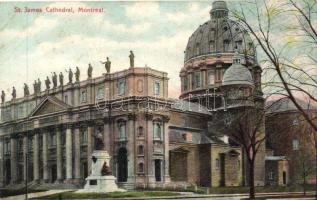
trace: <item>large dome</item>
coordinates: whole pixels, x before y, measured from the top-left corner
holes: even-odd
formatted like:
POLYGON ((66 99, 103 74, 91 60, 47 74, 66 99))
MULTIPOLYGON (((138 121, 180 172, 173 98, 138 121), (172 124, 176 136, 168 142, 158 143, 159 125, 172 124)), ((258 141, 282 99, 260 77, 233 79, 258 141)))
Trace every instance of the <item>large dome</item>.
POLYGON ((240 53, 245 53, 249 55, 254 56, 255 52, 253 43, 249 35, 245 29, 235 21, 228 19, 228 10, 226 2, 222 1, 216 1, 212 3, 212 8, 210 12, 211 19, 198 27, 198 29, 193 33, 189 39, 185 52, 185 62, 195 57, 216 53, 233 53, 235 49, 238 49, 240 53))
POLYGON ((224 86, 241 85, 247 85, 253 87, 254 85, 254 83, 250 70, 241 64, 241 61, 240 56, 238 52, 236 52, 233 58, 233 63, 225 72, 223 77, 223 81, 222 85, 224 86))

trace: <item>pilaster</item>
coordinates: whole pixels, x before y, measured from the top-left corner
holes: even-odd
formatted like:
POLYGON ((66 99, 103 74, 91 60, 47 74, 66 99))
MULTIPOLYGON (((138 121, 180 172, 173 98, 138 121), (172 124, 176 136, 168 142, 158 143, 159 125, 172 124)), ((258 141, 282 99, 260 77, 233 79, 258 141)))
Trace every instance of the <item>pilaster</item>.
POLYGON ((76 184, 80 182, 81 175, 80 166, 80 154, 81 156, 80 147, 81 147, 80 140, 80 133, 79 124, 76 124, 74 127, 74 135, 73 133, 74 139, 74 172, 76 184))
POLYGON ((42 144, 43 144, 42 148, 43 166, 43 180, 46 184, 49 180, 48 165, 48 130, 43 130, 44 132, 42 136, 42 140, 43 140, 42 144))
POLYGON ((68 183, 72 182, 73 175, 72 174, 73 169, 72 154, 73 154, 72 141, 73 136, 72 135, 72 125, 70 124, 67 125, 66 134, 66 182, 68 183))
POLYGON ((57 174, 57 182, 61 183, 63 178, 62 175, 62 144, 62 128, 60 127, 56 127, 56 145, 56 158, 57 174))
POLYGON ((39 180, 39 137, 38 133, 35 133, 33 137, 33 174, 34 182, 38 182, 39 180))
POLYGON ((17 143, 16 138, 11 137, 13 138, 10 139, 11 151, 11 159, 10 157, 11 165, 11 184, 15 184, 17 181, 17 143))

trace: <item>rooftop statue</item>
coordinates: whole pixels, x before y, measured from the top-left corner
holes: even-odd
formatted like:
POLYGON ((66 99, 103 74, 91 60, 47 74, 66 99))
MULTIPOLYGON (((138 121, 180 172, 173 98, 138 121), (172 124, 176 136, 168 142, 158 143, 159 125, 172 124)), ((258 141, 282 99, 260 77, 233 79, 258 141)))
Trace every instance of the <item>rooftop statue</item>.
POLYGON ((105 68, 108 74, 109 73, 110 73, 111 64, 111 60, 110 62, 109 57, 107 57, 105 62, 103 62, 101 61, 102 64, 105 64, 105 68))
POLYGON ((132 50, 130 50, 130 56, 129 54, 130 64, 130 68, 134 68, 134 58, 135 58, 134 54, 132 50))
POLYGON ((76 82, 79 82, 80 76, 80 71, 78 67, 76 67, 75 78, 76 78, 76 82))
POLYGON ((60 72, 59 77, 60 86, 64 86, 63 85, 64 76, 62 72, 60 72))
POLYGON ((52 78, 53 84, 53 88, 56 88, 57 86, 57 76, 55 72, 53 72, 52 78))
POLYGON ((5 93, 2 89, 1 98, 1 103, 3 104, 5 101, 5 93))
POLYGON ((51 80, 50 82, 48 75, 45 81, 46 89, 49 90, 50 88, 51 80))
POLYGON ((35 95, 36 94, 38 93, 38 84, 36 80, 34 80, 33 87, 35 95))
POLYGON ((92 78, 92 74, 93 68, 89 62, 88 73, 87 71, 88 77, 88 78, 92 78))
POLYGON ((67 73, 68 71, 68 73, 69 83, 72 83, 73 79, 73 73, 70 67, 69 71, 66 70, 67 73))
POLYGON ((39 94, 41 91, 41 82, 39 78, 38 78, 37 91, 39 94))
POLYGON ((25 83, 24 84, 24 96, 28 96, 30 94, 28 85, 25 83))
POLYGON ((12 92, 12 99, 16 99, 16 91, 15 87, 13 87, 12 92))

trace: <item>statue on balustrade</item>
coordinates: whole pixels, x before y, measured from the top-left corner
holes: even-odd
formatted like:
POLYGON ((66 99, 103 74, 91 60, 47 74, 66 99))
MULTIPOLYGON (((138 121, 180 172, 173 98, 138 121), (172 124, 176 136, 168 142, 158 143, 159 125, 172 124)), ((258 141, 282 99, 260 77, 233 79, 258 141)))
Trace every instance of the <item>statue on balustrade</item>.
POLYGON ((12 92, 12 99, 16 99, 16 91, 15 87, 13 87, 12 92))
POLYGON ((68 72, 69 83, 69 84, 73 82, 73 73, 70 67, 69 71, 66 70, 67 74, 68 72))
POLYGON ((37 92, 40 93, 41 91, 41 82, 39 78, 38 79, 37 92))
POLYGON ((92 79, 92 74, 93 68, 91 64, 89 62, 88 72, 87 72, 89 80, 91 77, 92 79))
POLYGON ((50 88, 51 80, 50 82, 48 75, 45 81, 46 89, 47 90, 51 89, 50 88))
POLYGON ((105 62, 103 62, 101 61, 102 64, 105 64, 105 68, 107 73, 110 73, 111 65, 111 60, 110 62, 109 57, 107 57, 105 62))
POLYGON ((134 68, 134 59, 135 57, 133 52, 131 49, 129 57, 130 61, 130 68, 134 68))
POLYGON ((75 78, 76 78, 76 82, 79 82, 80 76, 80 71, 78 67, 76 67, 75 78))
POLYGON ((25 82, 24 84, 24 96, 29 96, 30 92, 29 94, 29 88, 27 84, 25 82))
POLYGON ((60 72, 59 77, 60 86, 63 86, 63 81, 64 77, 62 72, 60 72))
POLYGON ((36 80, 34 80, 33 87, 34 93, 37 94, 38 90, 38 85, 36 80))
POLYGON ((57 86, 57 76, 55 72, 53 72, 52 75, 53 88, 56 88, 57 86))
POLYGON ((3 104, 5 101, 5 93, 2 89, 1 98, 1 103, 3 104))

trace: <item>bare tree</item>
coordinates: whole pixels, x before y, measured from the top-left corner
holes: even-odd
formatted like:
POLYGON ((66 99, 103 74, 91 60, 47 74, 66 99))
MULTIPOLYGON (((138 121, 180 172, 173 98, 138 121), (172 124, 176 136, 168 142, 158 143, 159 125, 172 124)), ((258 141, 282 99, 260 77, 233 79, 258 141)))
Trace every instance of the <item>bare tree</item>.
MULTIPOLYGON (((267 72, 271 78, 264 84, 271 86, 272 90, 278 91, 282 95, 288 97, 294 104, 303 117, 312 128, 315 140, 315 147, 317 151, 317 142, 316 138, 317 129, 316 116, 310 114, 307 108, 301 104, 296 96, 299 94, 307 96, 308 101, 317 104, 317 61, 316 57, 317 53, 317 0, 304 0, 300 1, 290 0, 279 1, 261 0, 242 0, 239 7, 233 13, 233 17, 238 20, 241 25, 252 35, 263 55, 263 63, 265 63, 267 72)), ((317 157, 314 159, 317 161, 317 157)))

